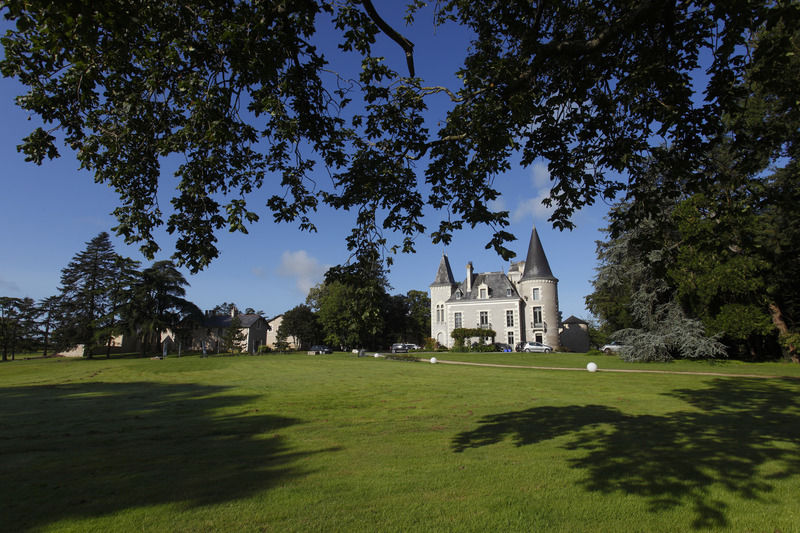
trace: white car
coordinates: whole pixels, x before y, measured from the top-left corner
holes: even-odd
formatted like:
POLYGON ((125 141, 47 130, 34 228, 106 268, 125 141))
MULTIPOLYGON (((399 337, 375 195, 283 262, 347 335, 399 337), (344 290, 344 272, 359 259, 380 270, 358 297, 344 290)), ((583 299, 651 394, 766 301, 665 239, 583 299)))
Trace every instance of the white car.
POLYGON ((538 342, 527 342, 522 346, 521 351, 531 353, 529 352, 551 353, 553 350, 551 346, 538 342))
POLYGON ((616 342, 612 342, 605 345, 600 348, 600 351, 608 354, 619 353, 622 349, 628 347, 625 345, 623 345, 616 342))

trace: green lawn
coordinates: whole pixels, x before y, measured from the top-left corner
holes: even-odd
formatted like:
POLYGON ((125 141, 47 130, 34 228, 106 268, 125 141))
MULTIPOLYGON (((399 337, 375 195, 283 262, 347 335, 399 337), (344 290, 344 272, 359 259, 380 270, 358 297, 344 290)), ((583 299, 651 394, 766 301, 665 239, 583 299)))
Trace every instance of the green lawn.
MULTIPOLYGON (((0 365, 0 530, 95 531, 626 531, 800 531, 800 380, 793 377, 770 379, 664 374, 596 373, 415 363, 338 354, 333 356, 280 355, 167 359, 21 360, 0 365)), ((798 376, 797 366, 690 363, 627 365, 612 357, 556 354, 436 354, 438 358, 548 366, 583 367, 591 358, 603 369, 616 367, 798 376)))

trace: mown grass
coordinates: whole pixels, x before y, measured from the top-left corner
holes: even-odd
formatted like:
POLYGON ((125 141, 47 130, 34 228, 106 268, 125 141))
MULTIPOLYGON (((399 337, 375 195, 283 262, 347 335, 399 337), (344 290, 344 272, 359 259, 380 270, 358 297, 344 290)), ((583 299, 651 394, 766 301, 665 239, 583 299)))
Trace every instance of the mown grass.
POLYGON ((601 371, 605 369, 613 369, 680 372, 695 372, 800 377, 800 365, 787 361, 753 363, 727 359, 707 360, 678 360, 660 363, 629 363, 622 360, 616 355, 608 355, 597 352, 589 354, 565 353, 467 353, 445 352, 418 354, 423 358, 433 356, 444 360, 513 365, 576 368, 584 369, 589 361, 596 363, 601 371))
MULTIPOLYGON (((0 529, 8 531, 490 531, 797 531, 800 518, 796 496, 800 487, 800 380, 681 375, 596 373, 426 364, 341 355, 328 356, 281 355, 197 358, 21 361, 0 365, 0 529)), ((585 366, 585 356, 523 354, 537 365, 551 357, 562 366, 585 366)), ((796 375, 793 367, 777 365, 768 374, 796 375)), ((469 359, 516 357, 480 354, 469 359)))

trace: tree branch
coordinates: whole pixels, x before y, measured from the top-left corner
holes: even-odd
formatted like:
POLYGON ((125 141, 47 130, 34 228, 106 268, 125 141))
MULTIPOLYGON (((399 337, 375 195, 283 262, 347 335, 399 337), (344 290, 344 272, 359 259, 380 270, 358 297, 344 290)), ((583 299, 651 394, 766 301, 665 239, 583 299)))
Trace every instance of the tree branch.
POLYGON ((382 19, 376 10, 371 0, 363 0, 361 2, 370 18, 374 21, 383 32, 403 48, 405 53, 410 76, 415 78, 415 72, 413 54, 414 44, 395 30, 382 19))

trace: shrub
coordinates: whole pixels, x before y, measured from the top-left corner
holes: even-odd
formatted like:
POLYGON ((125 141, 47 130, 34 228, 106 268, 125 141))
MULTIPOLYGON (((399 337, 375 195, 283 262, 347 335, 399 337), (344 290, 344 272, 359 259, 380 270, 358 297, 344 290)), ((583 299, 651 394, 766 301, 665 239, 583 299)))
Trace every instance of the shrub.
POLYGON ((408 353, 402 354, 404 353, 393 353, 385 355, 385 358, 388 359, 402 361, 407 361, 411 362, 420 361, 417 357, 408 353))
POLYGON ((456 328, 451 332, 451 336, 455 341, 453 351, 469 351, 469 348, 465 344, 466 339, 475 337, 480 338, 493 338, 496 336, 496 332, 490 329, 472 328, 456 328))
POLYGON ((490 344, 476 343, 471 346, 469 351, 476 352, 492 352, 497 351, 496 346, 492 343, 490 344))

